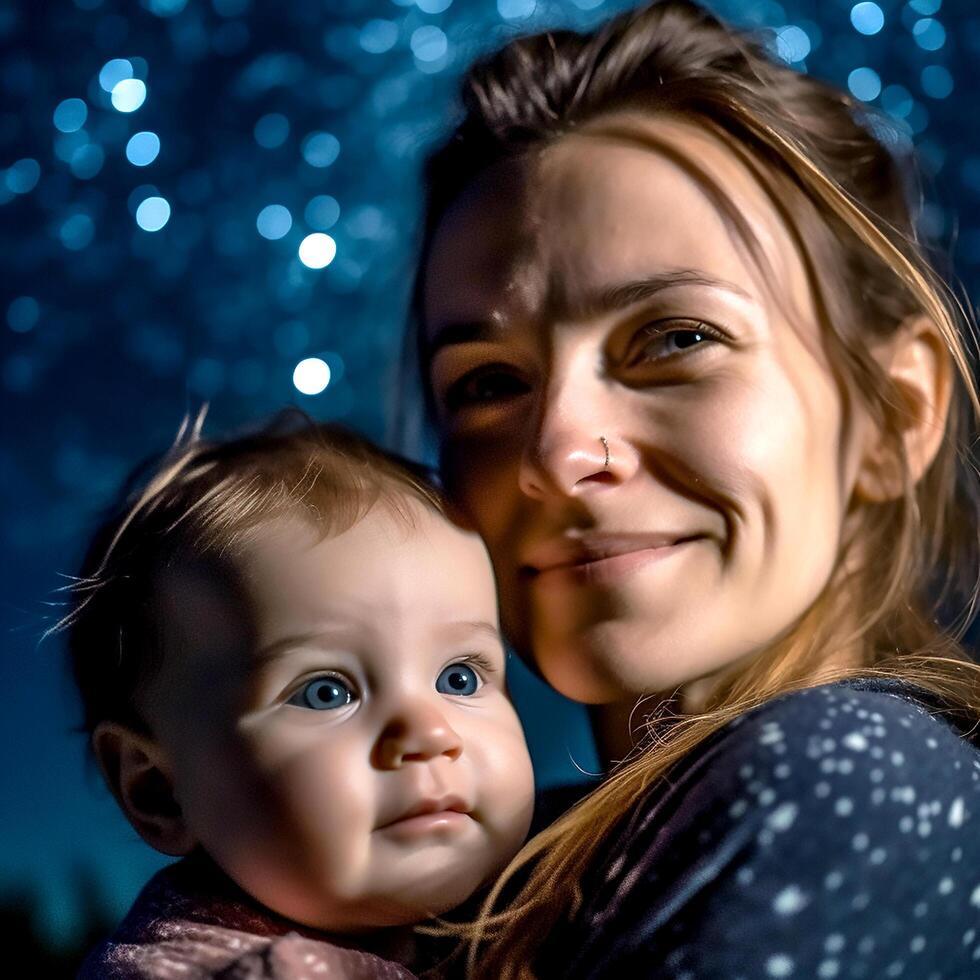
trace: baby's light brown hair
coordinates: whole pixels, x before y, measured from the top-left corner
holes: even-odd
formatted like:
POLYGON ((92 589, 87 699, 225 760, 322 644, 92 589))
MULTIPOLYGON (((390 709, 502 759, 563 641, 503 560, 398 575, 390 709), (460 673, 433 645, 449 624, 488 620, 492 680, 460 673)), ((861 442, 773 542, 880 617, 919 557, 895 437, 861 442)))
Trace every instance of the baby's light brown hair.
POLYGON ((66 631, 70 666, 83 706, 83 730, 89 737, 100 722, 114 721, 148 734, 136 705, 137 695, 161 663, 168 641, 165 583, 168 573, 186 566, 213 567, 234 562, 236 551, 254 530, 276 519, 305 518, 324 537, 350 529, 375 505, 382 504, 410 524, 409 501, 417 501, 445 515, 445 501, 422 467, 382 450, 357 433, 334 423, 318 423, 296 410, 285 410, 257 431, 231 438, 210 441, 202 436, 203 410, 194 420, 186 419, 169 451, 134 470, 126 481, 117 503, 93 535, 76 581, 70 587, 70 610, 51 632, 66 631))

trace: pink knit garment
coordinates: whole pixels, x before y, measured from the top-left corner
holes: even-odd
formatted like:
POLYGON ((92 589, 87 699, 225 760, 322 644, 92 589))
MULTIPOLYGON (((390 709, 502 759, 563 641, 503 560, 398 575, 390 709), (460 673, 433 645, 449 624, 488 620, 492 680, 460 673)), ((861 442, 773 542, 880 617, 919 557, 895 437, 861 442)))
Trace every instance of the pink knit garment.
POLYGON ((309 930, 279 918, 249 902, 248 898, 203 859, 189 858, 163 869, 148 883, 113 936, 89 954, 77 978, 83 980, 285 980, 415 980, 414 974, 395 962, 318 937, 309 930))

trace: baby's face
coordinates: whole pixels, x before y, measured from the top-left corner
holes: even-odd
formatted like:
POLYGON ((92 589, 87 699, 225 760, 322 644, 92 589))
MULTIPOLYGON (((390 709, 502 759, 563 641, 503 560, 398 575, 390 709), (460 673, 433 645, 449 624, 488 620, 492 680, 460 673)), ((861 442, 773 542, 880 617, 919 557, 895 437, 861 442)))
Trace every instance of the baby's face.
POLYGON ((288 918, 327 930, 348 931, 417 921, 461 903, 516 852, 528 831, 533 799, 532 773, 522 729, 504 688, 504 652, 499 638, 496 596, 489 559, 481 542, 412 500, 413 529, 380 504, 348 532, 321 540, 301 521, 273 523, 256 534, 240 564, 254 617, 255 647, 247 655, 233 645, 209 642, 207 656, 168 657, 153 688, 166 693, 147 705, 156 736, 169 753, 177 801, 194 836, 223 869, 257 900, 288 918))

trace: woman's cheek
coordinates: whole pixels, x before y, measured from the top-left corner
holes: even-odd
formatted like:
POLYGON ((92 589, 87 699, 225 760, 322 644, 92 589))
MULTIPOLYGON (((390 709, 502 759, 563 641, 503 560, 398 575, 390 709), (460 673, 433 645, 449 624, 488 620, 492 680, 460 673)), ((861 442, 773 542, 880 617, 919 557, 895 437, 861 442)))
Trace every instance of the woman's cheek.
POLYGON ((483 437, 470 436, 463 438, 450 436, 445 443, 441 459, 442 472, 449 496, 462 507, 484 536, 490 535, 495 524, 499 520, 498 513, 504 509, 508 496, 505 492, 508 481, 513 484, 515 494, 517 477, 514 456, 518 450, 505 446, 500 439, 488 435, 483 437))

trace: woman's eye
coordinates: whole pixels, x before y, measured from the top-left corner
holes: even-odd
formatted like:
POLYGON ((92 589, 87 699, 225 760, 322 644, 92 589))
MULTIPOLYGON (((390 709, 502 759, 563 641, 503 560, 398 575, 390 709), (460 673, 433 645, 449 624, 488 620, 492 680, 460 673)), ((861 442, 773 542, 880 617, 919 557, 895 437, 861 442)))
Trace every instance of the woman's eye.
POLYGON ((441 671, 436 680, 436 690, 440 693, 461 696, 468 696, 476 693, 482 685, 482 681, 476 670, 466 663, 456 663, 448 666, 441 671))
POLYGON ((719 335, 705 324, 698 321, 690 321, 690 325, 669 327, 661 324, 656 324, 646 327, 642 334, 639 360, 650 362, 669 358, 699 347, 704 347, 721 339, 719 335))
POLYGON ((446 406, 450 411, 470 405, 491 403, 523 393, 527 390, 527 385, 513 374, 498 367, 490 366, 471 371, 449 386, 444 397, 446 406))
POLYGON ((288 699, 287 704, 314 710, 331 710, 344 707, 357 699, 356 694, 350 685, 341 678, 332 676, 321 676, 313 679, 305 684, 288 699))

